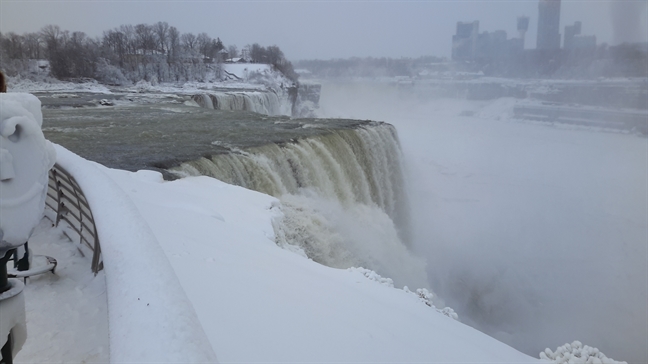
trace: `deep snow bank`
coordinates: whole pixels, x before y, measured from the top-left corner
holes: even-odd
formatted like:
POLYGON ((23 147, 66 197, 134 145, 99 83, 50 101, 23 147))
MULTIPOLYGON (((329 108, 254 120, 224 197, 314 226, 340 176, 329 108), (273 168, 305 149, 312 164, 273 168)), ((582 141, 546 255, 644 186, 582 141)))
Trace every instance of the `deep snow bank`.
POLYGON ((81 158, 56 144, 57 162, 73 175, 84 192, 93 212, 102 247, 107 290, 110 337, 110 357, 112 362, 215 362, 216 358, 191 305, 165 255, 161 250, 153 232, 128 196, 107 175, 107 168, 81 158))
POLYGON ((537 362, 531 358, 471 328, 449 318, 423 303, 418 296, 369 279, 360 271, 328 268, 277 246, 274 241, 273 220, 282 213, 275 198, 205 177, 193 177, 165 183, 159 174, 150 171, 130 172, 109 169, 83 159, 58 146, 59 161, 79 182, 92 206, 102 243, 108 290, 112 361, 181 361, 185 362, 214 361, 216 352, 221 360, 229 362, 366 361, 394 362, 398 361, 495 362, 537 362))

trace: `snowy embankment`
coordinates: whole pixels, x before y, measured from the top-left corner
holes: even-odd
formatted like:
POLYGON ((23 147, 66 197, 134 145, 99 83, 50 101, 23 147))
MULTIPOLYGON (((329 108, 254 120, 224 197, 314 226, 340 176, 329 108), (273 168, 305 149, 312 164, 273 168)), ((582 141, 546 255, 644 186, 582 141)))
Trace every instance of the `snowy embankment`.
POLYGON ((215 361, 215 356, 208 344, 191 304, 186 299, 181 286, 152 232, 129 197, 105 174, 106 168, 98 164, 86 161, 61 147, 56 145, 58 163, 68 170, 77 180, 83 189, 92 208, 102 245, 107 288, 110 338, 110 357, 112 362, 170 362, 189 361, 196 362, 215 361))
POLYGON ((273 224, 282 213, 278 200, 270 196, 227 184, 208 177, 193 177, 166 183, 156 172, 142 171, 135 173, 109 169, 79 157, 57 145, 58 162, 76 177, 93 209, 102 245, 107 286, 111 361, 202 362, 219 359, 225 362, 298 362, 308 361, 337 362, 393 362, 400 361, 435 362, 534 362, 538 361, 440 313, 423 303, 416 294, 393 288, 362 270, 343 270, 326 267, 275 245, 273 224))
POLYGON ((135 94, 140 97, 145 96, 155 98, 165 94, 170 95, 180 95, 197 96, 198 100, 211 96, 214 101, 199 102, 200 106, 220 110, 250 111, 268 115, 291 115, 293 106, 288 89, 294 84, 280 72, 273 69, 272 65, 249 63, 237 63, 233 64, 222 64, 222 79, 214 73, 210 74, 201 82, 194 81, 174 83, 161 83, 142 80, 132 85, 115 86, 109 88, 93 80, 81 83, 76 83, 47 78, 41 81, 34 81, 17 77, 9 78, 8 85, 11 92, 46 92, 57 97, 79 97, 73 93, 85 92, 100 94, 135 94))

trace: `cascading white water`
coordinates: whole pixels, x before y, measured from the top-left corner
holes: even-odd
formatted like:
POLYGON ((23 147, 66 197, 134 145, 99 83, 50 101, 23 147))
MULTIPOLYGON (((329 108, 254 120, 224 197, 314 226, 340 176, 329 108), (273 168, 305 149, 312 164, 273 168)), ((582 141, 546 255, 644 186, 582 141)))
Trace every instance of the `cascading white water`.
POLYGON ((332 267, 345 268, 353 266, 363 266, 393 279, 396 284, 423 287, 428 287, 424 262, 412 256, 403 241, 407 241, 407 206, 401 162, 401 154, 395 129, 390 124, 377 124, 353 129, 336 130, 329 133, 280 145, 272 144, 184 163, 172 171, 181 175, 208 175, 224 181, 278 197, 282 202, 284 218, 277 230, 278 243, 299 246, 313 260, 332 267))
POLYGON ((200 106, 211 109, 235 111, 249 111, 272 116, 281 115, 290 115, 292 106, 287 95, 279 95, 272 91, 265 92, 257 91, 251 91, 249 92, 214 92, 194 95, 193 98, 200 106))

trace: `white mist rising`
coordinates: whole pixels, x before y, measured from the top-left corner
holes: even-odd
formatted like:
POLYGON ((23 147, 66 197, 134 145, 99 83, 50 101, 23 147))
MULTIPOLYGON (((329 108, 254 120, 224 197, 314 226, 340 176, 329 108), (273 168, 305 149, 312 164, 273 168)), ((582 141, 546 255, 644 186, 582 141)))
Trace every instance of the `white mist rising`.
POLYGON ((446 304, 456 310, 461 320, 535 357, 546 347, 553 348, 576 339, 596 347, 614 359, 635 362, 647 362, 647 245, 647 146, 645 137, 579 129, 575 130, 509 120, 515 100, 475 101, 427 98, 424 89, 409 90, 407 85, 398 86, 375 82, 370 84, 354 83, 324 83, 320 105, 325 116, 382 120, 395 124, 401 140, 411 197, 415 249, 427 258, 430 283, 446 304))

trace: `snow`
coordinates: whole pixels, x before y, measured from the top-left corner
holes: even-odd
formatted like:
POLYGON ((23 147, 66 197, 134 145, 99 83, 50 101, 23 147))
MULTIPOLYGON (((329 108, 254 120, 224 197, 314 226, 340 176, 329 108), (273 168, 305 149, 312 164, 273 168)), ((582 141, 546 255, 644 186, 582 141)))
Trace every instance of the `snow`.
POLYGON ((7 88, 10 93, 19 92, 49 92, 55 96, 59 94, 64 95, 73 92, 86 92, 102 94, 110 94, 114 92, 127 92, 144 93, 148 92, 174 94, 193 94, 211 90, 233 89, 238 90, 257 90, 278 89, 281 84, 288 85, 292 83, 279 72, 272 69, 272 65, 252 63, 225 63, 221 65, 225 71, 237 76, 239 79, 216 80, 213 74, 206 78, 208 82, 191 81, 175 83, 140 81, 133 85, 116 87, 112 85, 110 88, 93 80, 79 83, 58 80, 53 78, 47 78, 37 81, 19 77, 7 77, 7 88))
POLYGON ((281 208, 275 198, 205 177, 192 177, 165 183, 156 171, 129 172, 109 169, 79 157, 57 145, 58 161, 77 179, 93 209, 102 245, 107 289, 111 361, 215 361, 214 353, 224 362, 382 361, 455 361, 532 362, 536 360, 442 314, 422 302, 418 295, 367 279, 366 271, 328 268, 275 245, 273 223, 281 214, 281 208))
POLYGON ((540 357, 545 360, 560 364, 564 363, 569 364, 628 364, 625 362, 620 362, 609 358, 596 348, 591 347, 584 345, 579 341, 571 342, 557 348, 555 352, 553 352, 548 348, 543 352, 540 353, 540 357))
POLYGON ((247 80, 250 75, 255 72, 262 73, 267 73, 272 71, 272 66, 267 64, 247 63, 224 63, 223 66, 223 70, 235 75, 240 79, 247 80))
POLYGON ((7 88, 11 94, 11 92, 36 92, 40 91, 55 92, 67 92, 71 91, 80 92, 84 92, 101 93, 106 94, 111 93, 106 86, 100 84, 95 81, 80 83, 76 83, 64 81, 60 81, 56 79, 51 78, 41 81, 33 81, 29 79, 17 77, 8 77, 7 82, 7 88))
POLYGON ((24 286, 23 282, 18 279, 10 279, 8 283, 9 288, 0 294, 0 323, 0 334, 3 338, 0 343, 3 347, 7 341, 8 336, 12 335, 12 355, 21 349, 24 344, 27 335, 25 321, 25 306, 23 290, 24 286))
POLYGON ((60 146, 56 146, 58 157, 57 162, 73 175, 82 189, 92 209, 102 248, 107 290, 110 336, 110 357, 112 362, 216 362, 216 356, 209 345, 191 304, 187 301, 182 287, 150 228, 126 193, 111 179, 106 176, 106 168, 94 163, 90 163, 60 146))
MULTIPOLYGON (((62 221, 55 229, 50 219, 44 218, 30 238, 29 247, 33 254, 55 257, 58 263, 55 274, 48 272, 28 279, 24 290, 28 337, 22 349, 16 356, 14 363, 105 363, 109 361, 109 335, 105 279, 103 270, 96 277, 91 271, 91 255, 83 255, 79 249, 79 241, 73 242, 64 234, 66 222, 62 221)), ((55 220, 55 214, 48 208, 46 215, 55 220)))
POLYGON ((0 254, 4 255, 8 249, 22 245, 28 238, 40 219, 44 208, 47 182, 47 173, 54 163, 55 159, 55 154, 50 142, 45 139, 40 128, 42 124, 42 114, 40 108, 40 102, 34 95, 17 93, 11 94, 2 93, 0 97, 0 212, 1 217, 0 224, 0 254))

